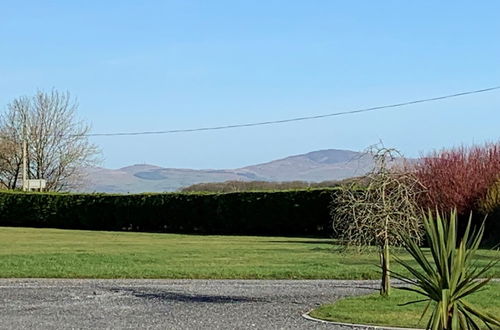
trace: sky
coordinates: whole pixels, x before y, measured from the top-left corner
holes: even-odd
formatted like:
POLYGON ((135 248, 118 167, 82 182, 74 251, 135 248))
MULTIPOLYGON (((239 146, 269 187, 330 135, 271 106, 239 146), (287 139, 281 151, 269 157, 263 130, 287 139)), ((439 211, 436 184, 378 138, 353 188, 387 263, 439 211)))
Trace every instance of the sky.
MULTIPOLYGON (((79 101, 78 116, 90 123, 94 133, 180 129, 264 121, 323 114, 407 101, 500 85, 500 1, 347 1, 249 0, 117 1, 14 1, 0 0, 0 112, 15 98, 42 90, 68 91, 79 101)), ((102 150, 102 166, 113 168, 142 163, 181 168, 235 168, 322 149, 363 150, 381 140, 385 145, 399 149, 407 156, 415 157, 437 149, 500 140, 500 90, 453 99, 389 110, 276 125, 206 132, 124 137, 94 137, 90 139, 102 150)))

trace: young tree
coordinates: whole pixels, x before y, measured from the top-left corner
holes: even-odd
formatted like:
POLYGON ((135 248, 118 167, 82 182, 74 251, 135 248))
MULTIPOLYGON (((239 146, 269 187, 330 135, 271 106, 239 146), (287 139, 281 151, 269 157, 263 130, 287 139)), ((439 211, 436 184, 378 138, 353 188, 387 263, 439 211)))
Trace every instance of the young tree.
POLYGON ((341 187, 334 195, 331 211, 334 229, 343 245, 360 249, 374 245, 379 247, 380 255, 380 264, 382 272, 380 295, 390 295, 390 280, 389 247, 402 245, 402 234, 409 235, 419 242, 422 236, 421 213, 416 201, 418 196, 422 191, 422 187, 412 174, 402 170, 390 169, 390 163, 394 161, 399 154, 394 149, 380 148, 373 153, 376 166, 372 172, 368 174, 366 179, 367 185, 360 187, 355 183, 341 187))
POLYGON ((96 163, 99 151, 96 146, 89 141, 87 135, 90 130, 90 126, 76 117, 77 105, 68 92, 64 93, 53 90, 49 92, 38 91, 32 98, 21 97, 12 101, 0 118, 0 133, 2 140, 10 149, 6 152, 0 152, 0 182, 10 189, 14 189, 20 186, 23 161, 23 141, 27 142, 27 174, 29 179, 47 179, 47 189, 55 191, 67 190, 78 186, 83 178, 82 168, 96 163))

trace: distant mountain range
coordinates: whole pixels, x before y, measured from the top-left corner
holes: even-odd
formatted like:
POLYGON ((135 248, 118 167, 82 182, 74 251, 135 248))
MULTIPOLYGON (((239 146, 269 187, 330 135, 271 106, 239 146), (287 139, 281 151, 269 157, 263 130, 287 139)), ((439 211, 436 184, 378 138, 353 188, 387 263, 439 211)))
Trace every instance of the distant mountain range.
POLYGON ((87 169, 88 176, 87 183, 83 191, 88 192, 129 193, 175 191, 183 187, 198 183, 217 182, 222 182, 230 180, 255 181, 299 181, 317 182, 329 180, 338 180, 363 175, 373 168, 373 158, 368 154, 345 150, 327 149, 288 157, 261 164, 254 165, 236 169, 224 169, 218 170, 208 169, 204 170, 165 168, 146 164, 139 164, 117 169, 110 169, 95 167, 87 169))

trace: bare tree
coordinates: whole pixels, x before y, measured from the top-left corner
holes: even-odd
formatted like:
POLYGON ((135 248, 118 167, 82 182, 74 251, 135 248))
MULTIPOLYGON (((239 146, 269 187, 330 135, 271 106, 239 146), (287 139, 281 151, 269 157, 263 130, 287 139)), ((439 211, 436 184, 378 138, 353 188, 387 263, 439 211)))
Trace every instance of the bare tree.
POLYGON ((93 144, 89 142, 87 135, 90 130, 90 126, 77 118, 76 113, 78 106, 68 92, 63 93, 53 90, 49 92, 38 91, 32 98, 22 97, 14 100, 7 106, 7 110, 0 118, 0 134, 2 138, 2 142, 9 146, 9 151, 0 153, 0 181, 11 190, 19 187, 22 168, 22 146, 23 140, 27 141, 28 179, 47 179, 47 190, 60 191, 76 188, 82 181, 83 177, 82 168, 95 164, 99 153, 98 148, 93 144))
POLYGON ((23 138, 26 136, 28 119, 31 105, 31 100, 27 97, 21 97, 14 100, 7 106, 7 110, 0 118, 0 132, 2 143, 5 147, 0 154, 0 180, 4 186, 10 189, 15 189, 19 184, 21 173, 21 167, 23 162, 22 155, 22 150, 23 138))
POLYGON ((4 170, 11 168, 11 161, 12 161, 11 157, 15 149, 15 145, 11 140, 7 139, 0 135, 0 189, 9 189, 10 183, 3 181, 4 175, 4 170))
POLYGON ((332 203, 331 213, 333 220, 333 226, 342 244, 348 247, 354 247, 359 250, 374 245, 379 247, 382 278, 380 291, 382 295, 390 295, 390 283, 389 246, 401 246, 403 243, 401 235, 409 235, 420 242, 422 235, 421 212, 416 201, 419 194, 423 191, 422 187, 411 173, 388 166, 399 154, 395 149, 378 148, 373 154, 376 165, 375 169, 367 175, 367 186, 360 187, 356 182, 341 187, 334 196, 332 203))

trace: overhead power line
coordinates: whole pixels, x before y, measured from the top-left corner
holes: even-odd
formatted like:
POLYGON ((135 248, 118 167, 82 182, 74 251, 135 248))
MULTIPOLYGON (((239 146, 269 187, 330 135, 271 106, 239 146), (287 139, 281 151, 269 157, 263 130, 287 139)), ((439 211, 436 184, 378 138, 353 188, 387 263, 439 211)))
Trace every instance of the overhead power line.
POLYGON ((309 120, 360 113, 376 111, 386 109, 402 107, 415 104, 437 101, 452 98, 474 94, 482 93, 500 89, 500 86, 496 86, 488 88, 463 92, 441 96, 431 98, 421 99, 399 103, 385 105, 359 109, 325 114, 300 117, 278 120, 267 121, 248 123, 218 126, 205 127, 182 129, 176 129, 157 131, 120 132, 110 133, 92 133, 85 135, 94 137, 105 136, 124 136, 147 135, 169 134, 176 133, 182 133, 204 131, 221 130, 226 129, 258 126, 278 124, 292 122, 309 120))

